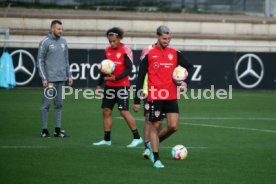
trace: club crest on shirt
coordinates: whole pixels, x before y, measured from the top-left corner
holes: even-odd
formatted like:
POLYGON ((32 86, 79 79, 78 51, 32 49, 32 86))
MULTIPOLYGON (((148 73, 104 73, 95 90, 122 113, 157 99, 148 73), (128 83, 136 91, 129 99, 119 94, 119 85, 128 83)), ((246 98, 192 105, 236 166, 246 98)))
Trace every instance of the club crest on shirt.
POLYGON ((65 49, 65 44, 60 44, 62 49, 63 49, 64 52, 65 49))
POLYGON ((148 103, 145 104, 145 109, 148 110, 149 110, 150 107, 148 103))
POLYGON ((160 115, 160 111, 155 111, 154 114, 156 118, 157 116, 157 119, 160 115))
POLYGON ((173 54, 168 54, 168 57, 170 61, 173 59, 173 54))
POLYGON ((121 53, 117 53, 116 56, 118 60, 121 56, 121 53))
POLYGON ((159 67, 159 63, 158 62, 154 62, 153 64, 153 68, 156 69, 160 68, 159 67))

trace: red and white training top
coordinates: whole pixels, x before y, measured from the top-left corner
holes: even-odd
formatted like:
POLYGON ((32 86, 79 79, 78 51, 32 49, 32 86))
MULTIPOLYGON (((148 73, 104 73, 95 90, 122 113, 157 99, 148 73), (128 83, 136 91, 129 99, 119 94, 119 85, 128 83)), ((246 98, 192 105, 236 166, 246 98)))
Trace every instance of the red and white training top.
MULTIPOLYGON (((177 100, 177 90, 176 85, 172 77, 172 73, 176 66, 180 65, 186 68, 189 73, 194 66, 188 62, 184 57, 182 53, 171 47, 162 48, 158 45, 154 45, 151 50, 149 48, 147 55, 144 57, 139 66, 139 70, 136 88, 137 93, 143 86, 143 83, 146 73, 148 73, 148 101, 157 100, 177 100)), ((138 104, 141 102, 138 98, 138 94, 136 94, 135 100, 134 104, 138 104)))
POLYGON ((149 101, 154 100, 162 100, 158 97, 161 96, 165 96, 166 94, 165 89, 168 93, 168 97, 166 99, 166 100, 170 100, 177 99, 177 89, 175 84, 172 78, 172 74, 174 69, 178 64, 177 57, 177 52, 174 48, 168 47, 162 50, 159 46, 154 46, 148 53, 148 89, 153 89, 151 88, 157 89, 152 92, 148 91, 148 99, 149 101), (158 93, 162 93, 160 90, 164 91, 163 94, 159 94, 158 96, 158 93), (156 97, 158 99, 152 99, 156 97))
MULTIPOLYGON (((105 55, 107 59, 109 59, 114 62, 115 66, 115 69, 113 73, 111 74, 114 75, 116 77, 121 75, 126 69, 126 60, 130 60, 132 65, 133 63, 133 54, 130 48, 125 45, 122 43, 116 48, 115 49, 110 46, 105 49, 105 55)), ((114 87, 126 86, 130 86, 129 75, 126 75, 126 76, 118 80, 112 81, 108 81, 107 80, 106 85, 114 87)))

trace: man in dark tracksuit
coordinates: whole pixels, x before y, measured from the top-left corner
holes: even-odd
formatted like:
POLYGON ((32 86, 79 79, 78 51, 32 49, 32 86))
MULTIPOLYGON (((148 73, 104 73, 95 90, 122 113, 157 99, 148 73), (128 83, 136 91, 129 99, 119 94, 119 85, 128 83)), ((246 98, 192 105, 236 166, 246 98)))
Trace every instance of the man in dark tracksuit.
POLYGON ((42 84, 44 88, 44 92, 43 97, 41 109, 42 121, 42 130, 41 137, 49 137, 50 135, 47 127, 48 115, 51 99, 54 99, 55 123, 55 128, 54 137, 65 137, 64 131, 61 130, 61 122, 62 102, 63 104, 62 95, 62 86, 64 86, 66 81, 68 81, 68 85, 72 85, 73 82, 69 68, 68 48, 67 43, 65 39, 60 36, 63 32, 62 22, 58 20, 53 20, 51 24, 51 30, 47 36, 47 37, 42 40, 39 45, 37 64, 39 74, 42 80, 42 84))

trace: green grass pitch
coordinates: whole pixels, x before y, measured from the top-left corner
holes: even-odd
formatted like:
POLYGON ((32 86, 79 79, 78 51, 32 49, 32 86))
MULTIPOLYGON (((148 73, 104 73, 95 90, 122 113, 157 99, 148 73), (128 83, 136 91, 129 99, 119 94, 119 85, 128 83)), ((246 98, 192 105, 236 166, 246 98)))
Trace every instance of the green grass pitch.
MULTIPOLYGON (((125 148, 133 138, 125 122, 119 118, 119 113, 115 109, 113 116, 112 147, 96 147, 91 144, 103 138, 102 121, 100 105, 101 100, 87 100, 81 97, 75 101, 74 96, 66 97, 64 104, 62 126, 71 137, 62 139, 53 137, 45 139, 40 137, 40 117, 41 89, 18 89, 0 91, 0 184, 47 184, 51 183, 60 184, 130 184, 178 184, 182 183, 217 184, 276 184, 276 96, 275 91, 245 91, 233 90, 233 100, 180 100, 180 123, 178 131, 172 136, 161 144, 160 157, 166 168, 158 170, 153 168, 151 162, 142 157, 143 146, 132 149, 125 148), (170 155, 171 147, 177 144, 184 144, 188 149, 188 159, 180 161, 173 160, 170 155)), ((142 134, 143 122, 142 111, 136 114, 131 111, 137 120, 140 133, 142 134)), ((54 129, 53 118, 53 108, 51 108, 49 118, 49 129, 52 134, 54 129)))

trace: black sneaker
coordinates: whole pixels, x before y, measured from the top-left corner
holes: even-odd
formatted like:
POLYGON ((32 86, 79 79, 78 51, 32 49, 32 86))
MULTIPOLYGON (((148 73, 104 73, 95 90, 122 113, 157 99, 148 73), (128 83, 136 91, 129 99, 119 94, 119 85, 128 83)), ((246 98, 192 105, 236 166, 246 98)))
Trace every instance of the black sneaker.
POLYGON ((49 138, 50 136, 49 131, 47 129, 43 129, 41 133, 41 137, 45 138, 49 138))
POLYGON ((64 138, 65 137, 69 137, 66 133, 65 135, 65 130, 61 130, 58 132, 55 131, 54 133, 54 137, 59 137, 64 138))

